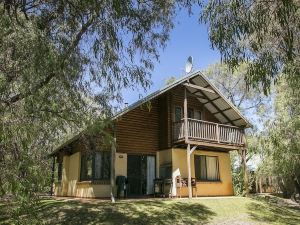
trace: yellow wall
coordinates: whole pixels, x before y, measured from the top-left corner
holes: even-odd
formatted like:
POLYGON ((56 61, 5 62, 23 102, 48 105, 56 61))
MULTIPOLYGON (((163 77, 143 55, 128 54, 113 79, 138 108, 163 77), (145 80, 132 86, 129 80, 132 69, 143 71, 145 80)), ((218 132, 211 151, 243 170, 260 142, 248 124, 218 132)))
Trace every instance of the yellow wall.
MULTIPOLYGON (((197 150, 192 153, 191 159, 191 176, 195 178, 194 159, 194 155, 200 155, 217 156, 219 160, 220 182, 197 182, 197 196, 216 196, 233 195, 232 179, 231 172, 231 166, 230 157, 229 153, 218 152, 201 150, 197 150)), ((179 171, 182 178, 186 178, 188 175, 187 168, 187 164, 186 149, 172 149, 172 161, 173 171, 179 171)), ((188 192, 187 188, 182 188, 181 192, 183 196, 187 196, 188 192)))
MULTIPOLYGON (((54 183, 54 195, 59 196, 86 197, 110 197, 110 186, 109 181, 102 184, 93 184, 90 182, 80 182, 80 157, 81 153, 77 152, 69 156, 64 156, 63 161, 63 166, 62 181, 54 183)), ((191 158, 191 167, 192 177, 195 177, 194 164, 194 155, 203 155, 218 156, 220 173, 220 182, 197 182, 198 196, 212 196, 233 195, 232 180, 231 174, 230 159, 229 153, 200 150, 193 151, 191 158)), ((157 164, 157 176, 159 176, 159 165, 172 162, 173 178, 175 178, 176 174, 180 173, 181 177, 186 178, 187 176, 187 166, 186 149, 175 149, 170 149, 157 152, 156 160, 157 164)), ((115 168, 115 172, 116 176, 121 175, 127 176, 127 154, 123 153, 116 153, 115 168)), ((182 188, 182 196, 187 196, 188 192, 187 188, 182 188)), ((175 195, 176 190, 172 191, 175 195)))
MULTIPOLYGON (((80 182, 80 169, 81 153, 77 152, 69 156, 63 156, 63 161, 62 182, 54 182, 54 195, 59 196, 84 197, 88 198, 91 197, 110 197, 110 192, 111 190, 110 185, 110 181, 107 181, 102 184, 94 184, 88 181, 80 182)), ((121 153, 116 153, 115 168, 115 172, 116 176, 120 175, 127 176, 127 154, 121 153)))

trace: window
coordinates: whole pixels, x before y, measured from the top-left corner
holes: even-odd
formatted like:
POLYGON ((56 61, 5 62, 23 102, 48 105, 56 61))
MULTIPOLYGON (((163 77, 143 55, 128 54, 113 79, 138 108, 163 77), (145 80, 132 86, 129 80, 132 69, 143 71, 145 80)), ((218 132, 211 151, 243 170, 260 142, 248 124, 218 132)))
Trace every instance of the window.
POLYGON ((60 181, 62 180, 62 162, 57 163, 58 166, 56 167, 58 167, 57 172, 57 180, 60 181))
POLYGON ((56 182, 57 181, 61 181, 62 179, 62 166, 63 168, 62 164, 63 165, 62 161, 62 157, 57 157, 56 160, 55 164, 55 168, 53 169, 55 169, 54 174, 56 182))
POLYGON ((81 158, 81 168, 80 179, 81 181, 94 180, 108 180, 110 177, 110 152, 106 151, 101 151, 103 152, 97 152, 90 154, 83 154, 81 158))
POLYGON ((194 110, 192 108, 188 108, 188 118, 194 118, 194 110))
POLYGON ((219 181, 220 179, 219 170, 219 166, 218 157, 214 156, 195 155, 194 159, 195 161, 195 175, 197 180, 208 181, 219 181))
POLYGON ((80 180, 83 181, 88 180, 92 180, 92 163, 93 159, 92 154, 83 154, 81 157, 81 167, 80 180))
POLYGON ((177 122, 181 120, 182 118, 182 108, 178 106, 176 106, 175 109, 175 122, 177 122))
POLYGON ((201 120, 201 111, 197 110, 195 110, 194 113, 194 119, 201 120))

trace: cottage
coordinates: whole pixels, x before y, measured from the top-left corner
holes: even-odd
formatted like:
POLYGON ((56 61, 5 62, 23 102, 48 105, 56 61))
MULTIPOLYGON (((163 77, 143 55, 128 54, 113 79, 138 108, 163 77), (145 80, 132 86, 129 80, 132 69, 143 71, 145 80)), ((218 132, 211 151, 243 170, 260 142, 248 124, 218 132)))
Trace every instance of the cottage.
POLYGON ((55 150, 52 154, 54 161, 54 170, 57 178, 53 183, 53 193, 57 196, 90 197, 109 197, 116 194, 115 184, 117 176, 123 176, 127 178, 126 189, 128 196, 138 196, 153 195, 155 191, 172 196, 218 196, 233 195, 230 158, 229 152, 235 150, 244 150, 246 147, 244 129, 251 126, 247 120, 217 89, 200 71, 190 74, 154 93, 126 108, 112 118, 114 125, 115 145, 109 148, 98 145, 84 145, 81 140, 80 135, 75 136, 55 150), (86 148, 94 148, 88 152, 86 148))

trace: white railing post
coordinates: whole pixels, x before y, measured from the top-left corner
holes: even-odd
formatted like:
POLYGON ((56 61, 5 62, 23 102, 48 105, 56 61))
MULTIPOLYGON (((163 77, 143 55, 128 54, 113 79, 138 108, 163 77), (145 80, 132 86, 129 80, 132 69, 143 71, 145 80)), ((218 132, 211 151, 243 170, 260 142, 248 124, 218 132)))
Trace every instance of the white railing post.
POLYGON ((217 139, 218 143, 220 143, 220 139, 219 128, 219 124, 217 124, 216 127, 216 131, 217 139))
POLYGON ((188 123, 187 116, 188 118, 187 111, 187 91, 186 89, 188 88, 185 88, 184 91, 184 131, 185 141, 187 144, 188 140, 188 123))

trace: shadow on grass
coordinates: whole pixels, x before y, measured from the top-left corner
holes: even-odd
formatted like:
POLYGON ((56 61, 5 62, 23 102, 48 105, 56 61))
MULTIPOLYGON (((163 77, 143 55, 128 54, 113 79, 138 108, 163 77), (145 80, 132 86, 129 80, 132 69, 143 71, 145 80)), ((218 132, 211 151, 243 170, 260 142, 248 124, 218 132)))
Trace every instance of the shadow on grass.
POLYGON ((127 201, 123 201, 113 204, 109 202, 85 203, 74 201, 50 201, 52 200, 43 202, 43 203, 39 210, 39 213, 42 220, 47 223, 56 224, 141 224, 145 225, 150 224, 201 224, 207 223, 215 213, 210 210, 205 206, 199 203, 184 201, 163 201, 159 200, 153 201, 135 201, 131 202, 127 201))
POLYGON ((10 218, 9 219, 8 208, 9 208, 8 203, 4 202, 0 202, 0 224, 5 224, 5 223, 7 224, 10 218))
POLYGON ((247 205, 248 213, 251 219, 255 221, 267 223, 274 223, 295 225, 299 225, 300 223, 300 208, 285 206, 259 198, 255 198, 256 202, 252 202, 247 205))

